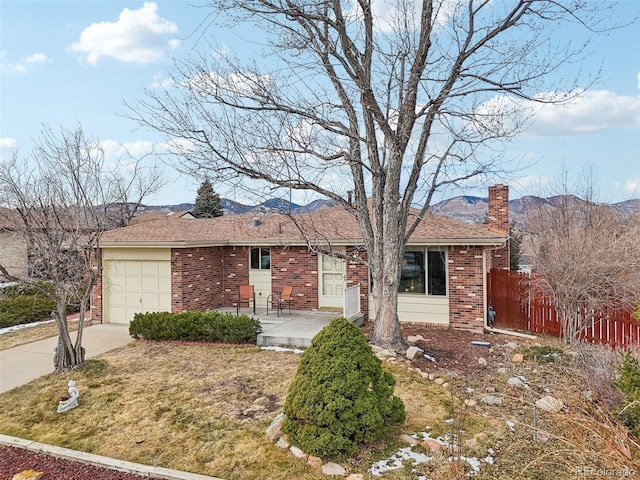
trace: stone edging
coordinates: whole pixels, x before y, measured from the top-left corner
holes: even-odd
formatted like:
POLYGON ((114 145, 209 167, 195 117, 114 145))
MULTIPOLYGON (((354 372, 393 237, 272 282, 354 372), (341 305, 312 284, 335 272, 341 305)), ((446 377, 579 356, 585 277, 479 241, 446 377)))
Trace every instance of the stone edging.
POLYGON ((46 454, 55 457, 70 460, 118 471, 145 476, 153 479, 176 480, 221 480, 223 479, 198 474, 159 467, 150 466, 116 459, 36 442, 29 440, 19 438, 0 434, 0 445, 22 448, 33 452, 46 454))

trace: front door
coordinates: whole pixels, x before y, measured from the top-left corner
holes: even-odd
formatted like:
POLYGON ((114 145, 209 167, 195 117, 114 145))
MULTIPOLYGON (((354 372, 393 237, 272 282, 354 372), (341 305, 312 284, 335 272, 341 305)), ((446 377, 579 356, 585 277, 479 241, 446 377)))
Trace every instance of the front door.
POLYGON ((345 284, 345 260, 325 255, 319 255, 319 307, 329 309, 343 309, 343 295, 345 284))

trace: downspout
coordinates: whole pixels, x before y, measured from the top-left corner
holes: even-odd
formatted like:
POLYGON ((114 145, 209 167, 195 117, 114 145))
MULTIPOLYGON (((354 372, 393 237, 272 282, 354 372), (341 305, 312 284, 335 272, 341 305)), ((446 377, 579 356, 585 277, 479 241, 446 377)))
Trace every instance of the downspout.
POLYGON ((487 249, 483 249, 483 300, 484 314, 483 312, 484 325, 483 325, 485 332, 497 334, 501 334, 508 335, 535 340, 537 337, 534 335, 528 334, 490 327, 487 322, 487 300, 487 281, 486 283, 487 275, 487 261, 486 257, 487 249))

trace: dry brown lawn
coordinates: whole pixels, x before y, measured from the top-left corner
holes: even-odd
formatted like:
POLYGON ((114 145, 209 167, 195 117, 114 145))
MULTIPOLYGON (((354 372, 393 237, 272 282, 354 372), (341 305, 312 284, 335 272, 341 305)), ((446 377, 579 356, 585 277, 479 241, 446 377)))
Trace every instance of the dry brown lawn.
MULTIPOLYGON (((58 329, 56 324, 54 322, 31 327, 27 327, 16 331, 10 332, 0 335, 0 350, 2 350, 22 345, 54 336, 58 335, 58 329)), ((68 324, 70 331, 76 331, 78 327, 77 321, 70 321, 68 324)), ((71 337, 75 340, 74 336, 71 337)))
MULTIPOLYGON (((200 473, 227 479, 321 479, 321 472, 270 443, 264 431, 282 406, 299 360, 299 354, 266 351, 250 346, 193 345, 139 341, 88 362, 76 371, 61 375, 49 375, 0 396, 0 433, 135 462, 200 473), (81 392, 79 407, 64 414, 56 414, 57 402, 69 379, 75 379, 81 392)), ((505 388, 506 377, 496 374, 492 363, 482 374, 475 370, 469 376, 442 370, 433 372, 449 382, 445 389, 416 372, 416 363, 398 361, 388 364, 397 380, 396 393, 404 400, 408 418, 400 433, 417 433, 429 428, 434 437, 461 428, 461 454, 482 459, 492 447, 494 464, 483 463, 477 479, 513 478, 558 479, 576 478, 576 468, 629 468, 640 473, 640 449, 597 403, 586 403, 581 395, 582 384, 573 366, 573 356, 567 355, 564 361, 549 365, 532 362, 509 366, 512 373, 526 375, 532 389, 515 392, 505 388), (562 399, 568 407, 561 414, 538 414, 537 426, 549 434, 547 443, 533 442, 532 402, 548 389, 562 399), (487 407, 480 402, 487 386, 494 386, 504 403, 502 407, 487 407), (463 407, 464 399, 478 401, 476 406, 463 407), (513 422, 515 432, 507 426, 506 421, 513 422), (468 443, 476 435, 477 442, 468 443)), ((429 463, 385 473, 387 480, 417 480, 418 476, 442 479, 464 478, 468 464, 447 461, 448 455, 439 454, 429 463)), ((340 460, 352 472, 365 474, 366 479, 382 478, 366 473, 373 462, 387 457, 403 445, 396 434, 362 450, 356 458, 340 460)), ((496 349, 496 359, 505 357, 496 349)))

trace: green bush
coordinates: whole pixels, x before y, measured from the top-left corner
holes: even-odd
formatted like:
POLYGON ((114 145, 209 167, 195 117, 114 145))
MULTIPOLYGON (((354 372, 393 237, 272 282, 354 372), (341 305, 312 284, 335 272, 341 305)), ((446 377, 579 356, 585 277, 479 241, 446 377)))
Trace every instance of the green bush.
POLYGON ((618 416, 625 424, 625 425, 637 435, 640 435, 640 362, 631 349, 623 353, 620 364, 616 370, 617 375, 614 383, 623 395, 622 401, 618 412, 618 416))
POLYGON ((0 328, 2 328, 45 320, 51 318, 51 312, 56 309, 53 301, 41 294, 31 294, 29 295, 21 294, 19 295, 12 295, 5 298, 0 298, 0 328))
POLYGON ((343 317, 338 317, 314 337, 310 347, 303 353, 293 382, 289 390, 284 407, 285 419, 282 430, 289 435, 289 441, 307 453, 326 458, 354 454, 360 444, 371 443, 406 419, 403 401, 392 394, 395 380, 391 374, 382 368, 382 363, 373 353, 360 329, 343 317))
POLYGON ((636 306, 635 310, 633 311, 631 315, 633 319, 640 323, 640 304, 639 302, 636 306))
POLYGON ((136 338, 142 337, 153 340, 171 340, 209 342, 247 343, 255 343, 261 329, 259 321, 246 315, 236 315, 214 311, 208 312, 189 311, 176 313, 165 312, 139 313, 135 315, 129 327, 130 335, 136 338))

